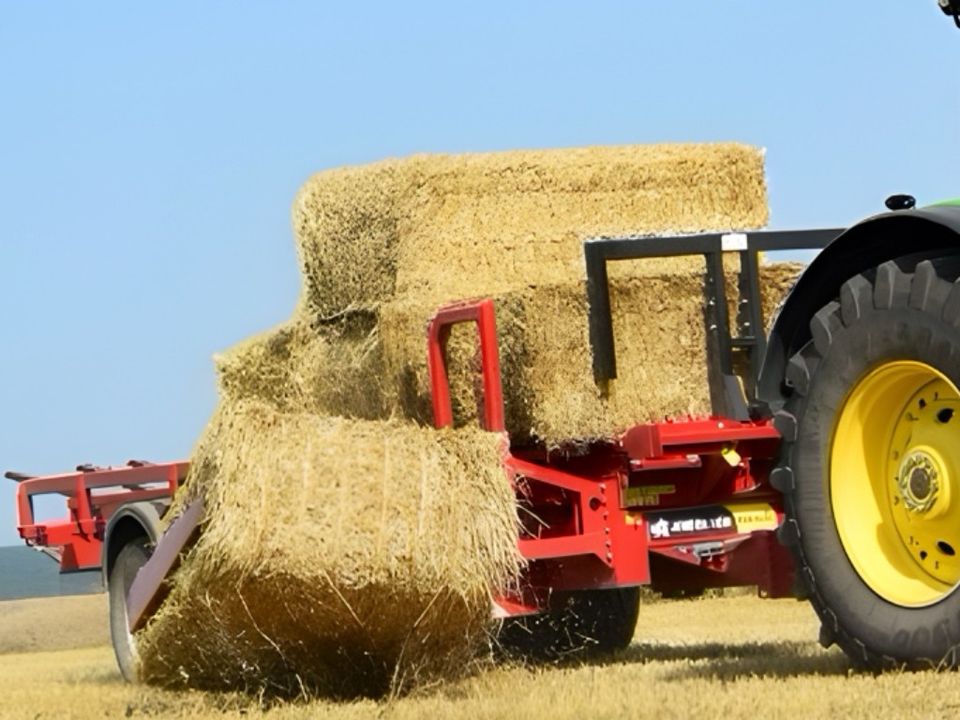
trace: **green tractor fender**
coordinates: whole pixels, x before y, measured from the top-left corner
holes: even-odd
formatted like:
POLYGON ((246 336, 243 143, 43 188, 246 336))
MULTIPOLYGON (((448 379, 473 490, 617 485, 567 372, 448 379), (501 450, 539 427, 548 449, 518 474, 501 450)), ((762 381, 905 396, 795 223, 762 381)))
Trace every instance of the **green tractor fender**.
POLYGON ((787 361, 811 339, 809 324, 814 314, 837 296, 842 283, 859 273, 870 272, 885 261, 895 260, 908 272, 925 259, 957 257, 955 272, 949 273, 954 263, 948 261, 947 275, 960 276, 960 199, 921 208, 883 213, 869 218, 849 228, 826 247, 805 270, 783 304, 769 335, 767 348, 757 387, 757 398, 771 413, 781 408, 785 400, 784 380, 787 361))

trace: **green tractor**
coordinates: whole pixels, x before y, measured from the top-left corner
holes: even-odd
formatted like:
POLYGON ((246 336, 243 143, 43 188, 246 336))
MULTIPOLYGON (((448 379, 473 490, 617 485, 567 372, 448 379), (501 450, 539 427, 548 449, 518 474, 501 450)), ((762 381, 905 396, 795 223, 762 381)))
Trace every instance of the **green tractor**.
POLYGON ((779 538, 793 550, 802 587, 822 621, 821 642, 840 645, 854 660, 868 666, 958 664, 960 640, 960 400, 960 200, 916 209, 910 196, 896 196, 887 201, 892 210, 853 226, 829 245, 806 270, 786 302, 772 330, 756 393, 784 439, 778 465, 770 479, 784 495, 786 516, 779 538))

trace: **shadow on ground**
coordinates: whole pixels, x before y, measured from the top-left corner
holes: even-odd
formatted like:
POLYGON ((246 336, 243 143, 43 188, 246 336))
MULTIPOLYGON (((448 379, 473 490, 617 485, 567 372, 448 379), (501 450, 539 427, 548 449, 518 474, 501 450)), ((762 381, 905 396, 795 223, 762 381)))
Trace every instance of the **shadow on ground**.
POLYGON ((670 664, 664 669, 664 680, 695 678, 729 680, 745 677, 780 678, 803 676, 845 675, 855 672, 847 658, 839 650, 825 651, 815 643, 793 642, 726 643, 696 643, 680 645, 637 642, 618 655, 602 663, 642 663, 661 662, 670 664))

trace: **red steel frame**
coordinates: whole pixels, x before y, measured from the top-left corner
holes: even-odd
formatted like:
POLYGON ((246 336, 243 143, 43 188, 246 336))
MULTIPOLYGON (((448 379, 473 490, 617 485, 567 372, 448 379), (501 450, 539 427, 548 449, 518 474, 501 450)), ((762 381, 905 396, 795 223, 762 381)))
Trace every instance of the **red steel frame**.
POLYGON ((170 498, 186 476, 189 463, 184 461, 159 464, 132 461, 125 467, 89 468, 70 473, 25 479, 17 486, 16 505, 18 532, 27 545, 52 549, 59 555, 61 572, 100 568, 105 529, 110 516, 122 505, 130 502, 170 498), (66 497, 67 515, 59 519, 38 521, 35 516, 33 498, 45 494, 58 494, 66 497))
POLYGON ((482 417, 484 429, 495 432, 501 432, 505 429, 502 391, 494 307, 492 300, 463 301, 445 306, 438 311, 428 324, 427 337, 427 356, 435 427, 441 428, 453 426, 453 418, 446 361, 446 345, 453 324, 473 321, 477 326, 478 348, 481 360, 484 404, 482 417))
MULTIPOLYGON (((631 428, 615 442, 595 443, 581 456, 550 455, 538 448, 512 448, 503 461, 509 478, 517 492, 523 526, 518 548, 528 563, 522 589, 496 601, 498 614, 506 616, 541 611, 548 603, 551 592, 648 584, 666 591, 695 590, 713 586, 755 585, 767 596, 790 596, 793 582, 793 562, 774 537, 773 527, 741 532, 734 527, 705 529, 675 537, 653 538, 647 523, 649 511, 684 511, 698 508, 764 506, 782 522, 781 496, 768 485, 767 478, 781 438, 769 422, 745 422, 713 417, 639 425, 631 428), (629 488, 663 487, 672 487, 671 497, 647 507, 629 508, 625 494, 629 488)), ((504 414, 494 308, 492 300, 463 301, 441 308, 428 323, 427 348, 435 427, 450 427, 454 422, 449 393, 446 342, 453 324, 475 322, 483 392, 482 425, 491 432, 504 430, 504 414)))
MULTIPOLYGON (((780 495, 767 482, 781 438, 769 422, 742 422, 714 416, 636 425, 614 441, 594 443, 576 453, 549 452, 539 447, 511 447, 503 460, 506 474, 517 494, 521 526, 519 550, 527 562, 521 586, 495 601, 495 614, 503 616, 540 612, 548 606, 553 592, 650 584, 656 589, 672 592, 723 586, 756 585, 765 596, 790 596, 794 569, 789 554, 776 542, 773 531, 783 517, 780 495), (738 508, 765 508, 768 526, 738 529, 733 519, 725 525, 692 515, 710 513, 738 519, 738 508)), ((133 463, 122 468, 95 468, 68 474, 23 480, 17 490, 18 530, 29 546, 62 546, 61 566, 63 571, 99 567, 108 518, 122 503, 171 497, 187 474, 187 461, 162 464, 133 463), (55 521, 35 522, 31 498, 44 493, 60 493, 68 498, 68 517, 55 521)), ((490 299, 459 302, 443 307, 430 319, 427 330, 427 355, 435 425, 440 428, 454 425, 448 379, 446 347, 452 325, 470 322, 476 325, 483 401, 481 424, 491 432, 504 432, 505 424, 494 306, 490 299)), ((132 628, 143 623, 162 597, 165 575, 175 567, 181 550, 197 537, 203 506, 191 506, 161 539, 152 557, 135 579, 127 604, 132 628)))

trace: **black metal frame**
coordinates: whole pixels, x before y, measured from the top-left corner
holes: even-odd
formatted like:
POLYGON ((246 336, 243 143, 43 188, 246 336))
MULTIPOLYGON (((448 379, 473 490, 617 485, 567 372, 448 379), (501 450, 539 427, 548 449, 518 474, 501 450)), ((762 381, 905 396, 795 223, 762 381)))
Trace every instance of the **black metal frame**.
POLYGON ((708 342, 708 374, 714 413, 745 419, 748 415, 747 403, 753 401, 766 347, 760 304, 758 252, 824 248, 844 230, 837 228, 788 231, 764 231, 744 233, 719 233, 666 237, 597 238, 584 242, 589 313, 589 331, 595 381, 602 385, 617 377, 615 348, 611 316, 607 265, 609 261, 635 260, 670 256, 703 255, 706 266, 705 301, 705 320, 708 342), (725 252, 737 252, 741 258, 738 285, 740 300, 737 315, 737 336, 731 338, 722 258, 725 252), (734 373, 734 351, 744 352, 749 358, 749 375, 741 377, 734 373))

